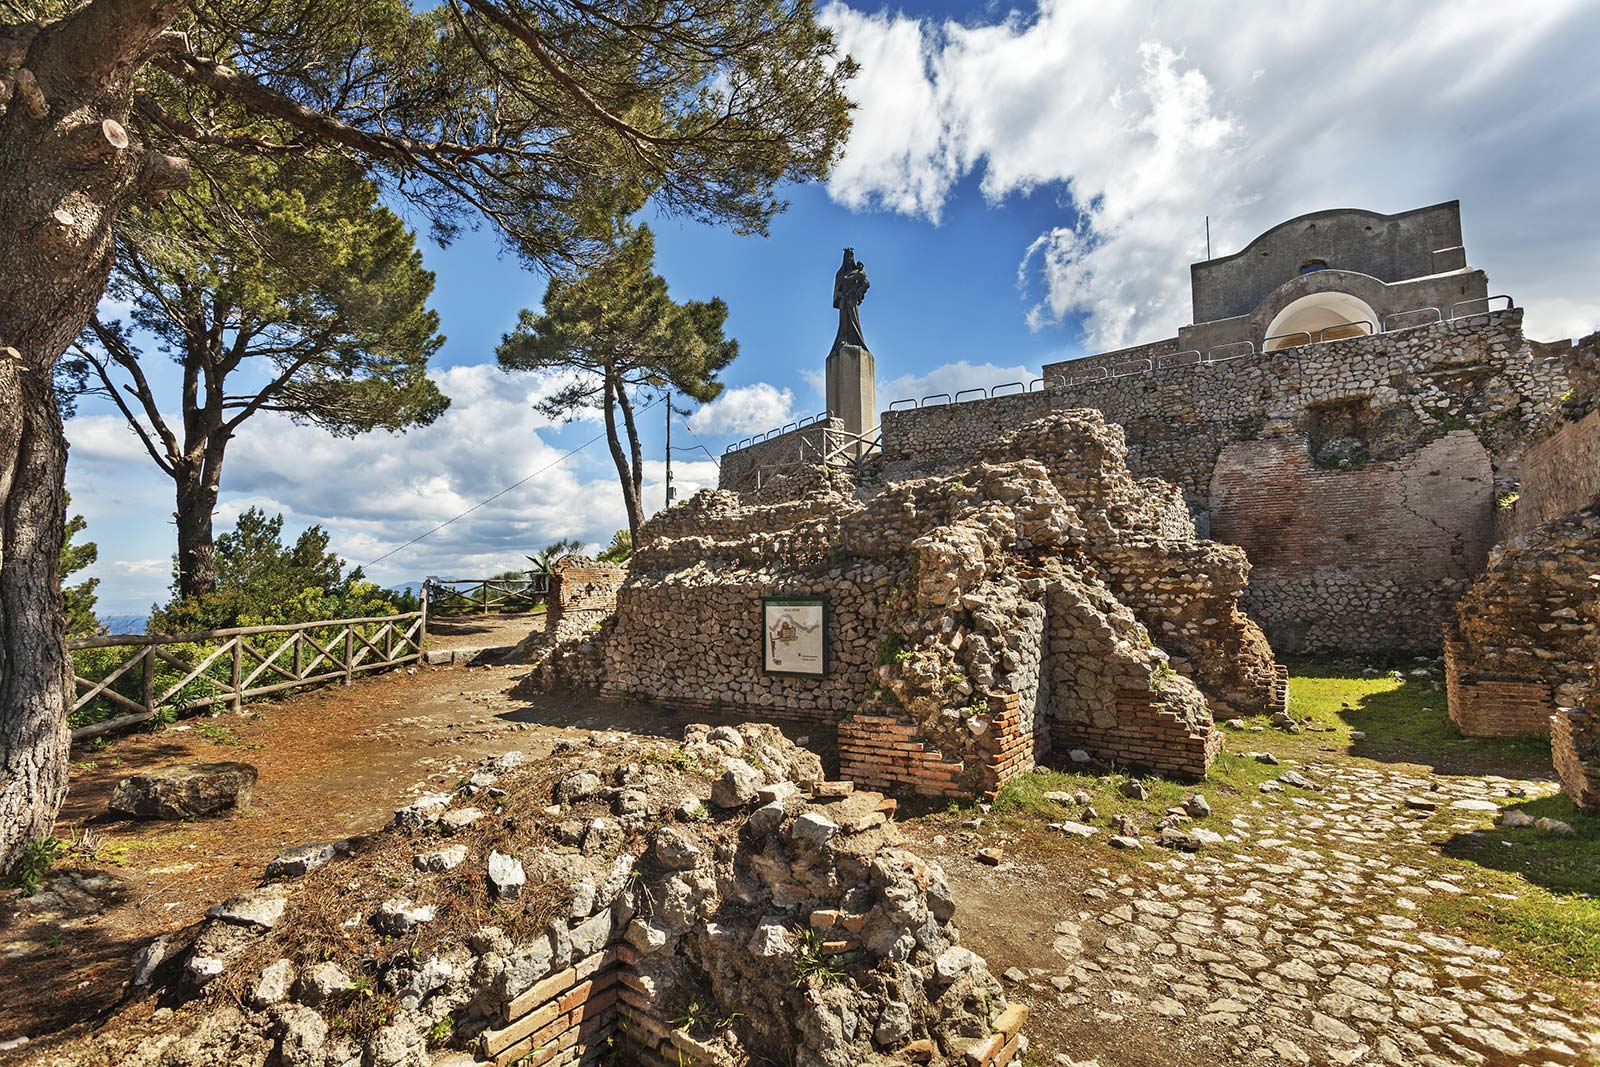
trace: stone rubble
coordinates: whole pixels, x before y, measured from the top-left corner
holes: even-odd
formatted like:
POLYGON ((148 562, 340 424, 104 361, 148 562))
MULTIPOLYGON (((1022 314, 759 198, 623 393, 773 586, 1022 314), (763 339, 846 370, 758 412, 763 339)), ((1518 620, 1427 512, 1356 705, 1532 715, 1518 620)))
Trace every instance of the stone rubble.
POLYGON ((386 831, 338 848, 334 859, 219 903, 186 947, 169 935, 140 952, 136 971, 167 1007, 128 1013, 37 1062, 66 1067, 113 1062, 130 1067, 424 1067, 460 1062, 508 1064, 544 1047, 556 1048, 556 1067, 595 1061, 609 1046, 627 1062, 732 1067, 758 1057, 809 1067, 916 1064, 1006 1067, 1026 1051, 1025 1007, 1011 1002, 982 959, 962 946, 943 872, 909 850, 883 794, 823 780, 820 761, 766 724, 690 728, 681 744, 608 733, 561 744, 552 758, 500 773, 501 802, 455 830, 444 847, 425 848, 484 787, 469 780, 453 793, 426 795, 399 810, 386 831))

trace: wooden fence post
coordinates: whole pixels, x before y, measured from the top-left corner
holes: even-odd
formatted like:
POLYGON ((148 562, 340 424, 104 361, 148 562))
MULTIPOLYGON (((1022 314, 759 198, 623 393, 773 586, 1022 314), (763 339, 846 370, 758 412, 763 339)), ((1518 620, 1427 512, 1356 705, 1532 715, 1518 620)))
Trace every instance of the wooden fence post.
POLYGON ((484 614, 488 614, 490 609, 490 592, 489 583, 486 579, 482 587, 483 592, 482 599, 483 603, 482 610, 484 614))
POLYGON ((155 675, 155 645, 146 646, 143 659, 142 672, 142 704, 146 713, 155 714, 154 699, 155 675))
POLYGON ((430 585, 425 581, 422 585, 420 611, 420 625, 418 633, 418 642, 417 647, 420 654, 426 641, 428 633, 428 616, 430 585))
POLYGON ((242 712, 242 695, 241 690, 242 668, 242 649, 244 638, 240 636, 235 636, 232 643, 231 658, 231 682, 233 710, 236 714, 242 712))
POLYGON ((293 660, 292 670, 295 678, 304 678, 303 655, 303 637, 304 631, 294 631, 293 660))
POLYGON ((347 686, 351 685, 353 680, 353 665, 354 645, 353 626, 345 627, 344 640, 344 663, 345 671, 343 684, 347 686))

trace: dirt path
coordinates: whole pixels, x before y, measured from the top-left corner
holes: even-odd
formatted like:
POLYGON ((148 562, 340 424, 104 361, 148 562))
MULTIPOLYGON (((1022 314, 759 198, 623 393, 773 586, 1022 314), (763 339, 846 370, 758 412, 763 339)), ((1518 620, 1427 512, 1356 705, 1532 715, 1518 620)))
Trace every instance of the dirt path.
POLYGON ((431 650, 453 650, 516 645, 535 628, 544 628, 544 614, 542 610, 537 612, 509 614, 434 616, 429 619, 427 648, 431 650))
MULTIPOLYGON (((56 834, 85 844, 88 854, 69 857, 51 884, 31 898, 0 899, 0 1041, 47 1032, 101 1013, 120 997, 134 952, 151 937, 195 923, 210 905, 260 880, 264 864, 284 847, 334 840, 377 829, 399 805, 431 783, 455 783, 464 767, 487 755, 518 749, 534 757, 546 754, 559 739, 611 728, 679 736, 684 724, 708 718, 599 701, 513 700, 507 694, 526 667, 432 668, 423 665, 251 707, 246 715, 190 719, 156 733, 136 733, 75 752, 69 795, 56 834), (259 780, 249 812, 181 822, 138 822, 108 815, 107 802, 118 781, 131 774, 179 762, 241 760, 258 767, 259 780)), ((496 629, 478 621, 443 639, 479 644, 496 629)))

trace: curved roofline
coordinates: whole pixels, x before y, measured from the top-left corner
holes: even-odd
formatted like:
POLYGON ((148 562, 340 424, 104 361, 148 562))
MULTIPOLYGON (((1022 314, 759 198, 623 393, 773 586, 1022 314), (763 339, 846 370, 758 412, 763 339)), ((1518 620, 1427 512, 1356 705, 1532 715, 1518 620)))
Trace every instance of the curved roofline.
POLYGON ((1399 219, 1454 205, 1459 209, 1459 199, 1454 199, 1390 214, 1386 214, 1362 208, 1340 208, 1326 209, 1305 213, 1279 223, 1260 233, 1238 252, 1229 255, 1191 263, 1191 270, 1236 259, 1246 255, 1268 238, 1280 230, 1308 220, 1339 215, 1356 215, 1386 221, 1399 219))

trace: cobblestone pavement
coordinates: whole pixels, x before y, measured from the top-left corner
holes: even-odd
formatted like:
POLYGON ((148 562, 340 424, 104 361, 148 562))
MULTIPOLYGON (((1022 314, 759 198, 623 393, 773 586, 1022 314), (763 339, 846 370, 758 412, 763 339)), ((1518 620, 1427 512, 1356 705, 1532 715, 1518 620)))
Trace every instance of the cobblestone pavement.
MULTIPOLYGON (((1420 861, 1442 835, 1488 827, 1498 798, 1548 795, 1554 785, 1497 778, 1458 778, 1316 763, 1300 769, 1320 788, 1316 796, 1267 796, 1216 829, 1235 847, 1185 854, 1147 844, 1148 873, 1121 863, 1093 867, 1096 845, 1088 845, 1089 868, 1074 872, 1077 889, 1058 886, 1056 925, 1013 943, 1035 946, 1007 972, 1014 989, 1031 989, 1037 1007, 1053 1006, 1071 1019, 1070 1033, 1104 1031, 1091 1050, 1102 1067, 1125 1062, 1116 1052, 1119 1031, 1170 1042, 1171 1062, 1235 1063, 1457 1065, 1588 1064, 1600 1048, 1600 1017, 1575 1015, 1546 993, 1520 986, 1497 950, 1429 929, 1418 918, 1419 900, 1473 891, 1470 873, 1430 874, 1420 861)), ((1018 880, 1034 897, 1051 895, 1052 864, 981 869, 954 852, 949 858, 960 900, 985 891, 1004 896, 995 879, 1018 880)), ((1039 1053, 1059 1053, 1041 1042, 1039 1053)))

